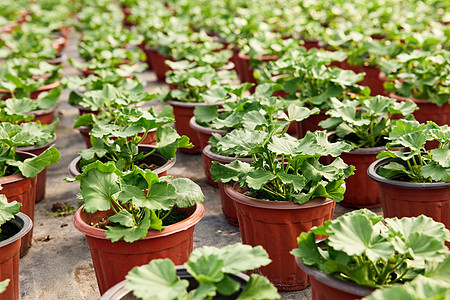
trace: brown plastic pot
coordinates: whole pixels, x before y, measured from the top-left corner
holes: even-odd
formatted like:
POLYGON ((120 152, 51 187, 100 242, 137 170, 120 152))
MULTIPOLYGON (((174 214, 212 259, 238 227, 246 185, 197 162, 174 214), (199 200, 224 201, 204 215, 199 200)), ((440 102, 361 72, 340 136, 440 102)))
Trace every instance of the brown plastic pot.
MULTIPOLYGON (((167 102, 173 107, 173 112, 175 119, 175 127, 179 135, 184 135, 188 136, 190 140, 194 147, 189 149, 183 148, 180 149, 181 151, 186 153, 193 154, 201 153, 202 149, 201 144, 196 131, 190 127, 190 120, 194 115, 194 111, 195 107, 206 106, 211 106, 216 105, 221 106, 224 102, 209 103, 191 102, 185 102, 179 101, 171 100, 167 102)), ((230 99, 226 101, 236 101, 237 97, 230 93, 230 99)))
POLYGON ((325 111, 320 111, 319 114, 315 114, 310 116, 306 119, 299 122, 295 122, 297 129, 296 134, 297 132, 297 138, 302 138, 305 136, 307 131, 309 131, 313 132, 317 130, 324 130, 317 124, 322 121, 328 118, 328 117, 325 113, 325 111))
MULTIPOLYGON (((43 92, 48 92, 52 90, 54 88, 59 86, 60 85, 60 81, 55 81, 55 82, 48 84, 47 84, 36 89, 35 91, 31 92, 30 97, 31 99, 36 100, 40 93, 41 94, 43 92)), ((11 95, 9 91, 2 89, 0 89, 1 100, 2 99, 3 100, 11 98, 11 95)))
POLYGON ((372 163, 367 170, 367 175, 373 180, 378 183, 380 196, 382 203, 384 217, 389 218, 396 217, 400 218, 405 217, 415 217, 423 214, 432 218, 436 221, 444 224, 450 230, 450 182, 422 183, 415 183, 388 179, 381 176, 377 173, 380 167, 391 162, 397 162, 403 164, 402 160, 391 158, 382 158, 372 163))
MULTIPOLYGON (((132 292, 125 289, 124 287, 128 280, 124 280, 117 284, 111 288, 102 296, 100 300, 138 300, 139 298, 135 297, 132 292)), ((214 300, 229 300, 236 299, 239 295, 244 289, 249 279, 248 275, 241 273, 236 274, 231 274, 229 275, 232 279, 240 284, 240 288, 239 291, 232 295, 226 296, 221 295, 217 295, 212 298, 214 300)), ((188 292, 198 287, 198 283, 191 274, 187 272, 184 266, 176 266, 176 275, 181 278, 189 281, 188 292)))
POLYGON ((57 106, 54 107, 47 110, 36 110, 29 113, 34 115, 34 119, 31 121, 35 122, 39 121, 40 123, 44 125, 48 125, 52 123, 54 120, 54 113, 56 109, 57 106))
POLYGON ((366 73, 363 80, 359 82, 360 85, 367 86, 371 89, 371 96, 381 95, 385 95, 386 93, 384 88, 385 76, 382 76, 379 68, 375 66, 367 66, 349 65, 346 60, 340 63, 341 69, 350 70, 358 74, 361 73, 366 73))
POLYGON ((152 259, 163 258, 169 258, 177 265, 181 265, 187 261, 193 249, 193 234, 195 225, 200 221, 204 214, 204 206, 199 203, 194 206, 186 209, 177 209, 177 211, 185 213, 190 216, 182 221, 168 226, 161 231, 149 231, 146 237, 132 243, 128 243, 122 240, 112 243, 105 235, 105 230, 92 227, 90 224, 110 215, 111 211, 89 214, 83 210, 84 206, 80 207, 74 215, 74 224, 75 228, 86 235, 86 239, 89 246, 100 293, 103 294, 110 288, 119 282, 125 279, 126 274, 134 267, 146 264, 152 259))
MULTIPOLYGON (((31 178, 26 178, 19 173, 12 175, 0 177, 0 185, 4 188, 0 191, 8 198, 8 202, 16 201, 21 203, 20 211, 30 217, 31 221, 34 222, 34 216, 36 192, 36 187, 37 177, 31 178)), ((30 246, 31 246, 33 230, 32 229, 25 235, 21 239, 20 257, 25 256, 30 246)), ((20 152, 16 152, 24 159, 32 157, 36 157, 32 153, 20 152)))
MULTIPOLYGON (((237 57, 240 65, 241 66, 237 69, 243 74, 238 74, 242 82, 246 82, 255 83, 256 85, 257 82, 253 75, 254 71, 255 70, 251 67, 250 60, 251 60, 250 56, 245 54, 241 51, 242 52, 239 52, 237 57)), ((278 59, 278 55, 273 55, 269 56, 258 56, 251 59, 253 59, 258 60, 262 62, 266 62, 273 61, 278 59)), ((255 89, 254 85, 249 91, 253 93, 255 89)))
MULTIPOLYGON (((157 128, 154 128, 149 131, 148 131, 147 135, 143 141, 139 144, 146 145, 156 145, 157 141, 157 139, 156 132, 157 128)), ((79 132, 82 136, 85 142, 87 148, 91 148, 92 146, 90 139, 90 133, 91 129, 85 126, 80 126, 82 127, 77 128, 79 132)), ((138 136, 142 137, 144 133, 144 131, 138 132, 138 136)))
POLYGON ((9 284, 4 292, 0 295, 2 299, 15 300, 19 300, 19 260, 21 245, 21 240, 32 228, 32 221, 28 216, 22 213, 17 213, 14 218, 1 226, 2 234, 10 237, 0 242, 0 282, 10 278, 9 284))
POLYGON ((450 105, 447 101, 443 106, 439 107, 439 106, 425 99, 418 99, 406 97, 398 96, 390 92, 389 97, 402 101, 410 100, 414 102, 419 108, 419 110, 414 111, 413 114, 416 120, 421 123, 425 123, 428 121, 432 121, 436 123, 441 126, 450 124, 450 105))
POLYGON ((172 69, 164 62, 167 60, 173 61, 173 59, 167 56, 163 55, 158 52, 156 48, 150 47, 148 50, 147 54, 150 60, 151 66, 152 66, 154 71, 157 78, 160 82, 165 82, 166 76, 166 72, 170 71, 172 69))
POLYGON ((297 248, 296 239, 302 232, 308 232, 314 226, 318 226, 323 225, 325 221, 332 219, 334 211, 335 203, 330 199, 321 198, 313 199, 302 205, 295 204, 291 202, 271 201, 252 198, 243 194, 244 190, 242 190, 236 185, 234 187, 226 186, 225 191, 234 201, 237 213, 241 234, 242 242, 253 246, 260 245, 267 251, 272 262, 268 266, 260 267, 257 272, 266 277, 280 290, 300 290, 306 288, 309 284, 308 275, 296 266, 295 259, 290 253, 292 249, 297 248))
MULTIPOLYGON (((156 152, 146 158, 145 162, 148 164, 155 164, 161 166, 152 171, 157 174, 160 177, 167 176, 167 171, 176 163, 176 157, 169 160, 160 153, 156 152)), ((75 177, 80 174, 79 163, 82 157, 78 156, 72 160, 68 167, 69 172, 72 177, 75 177)), ((155 147, 150 145, 139 145, 139 151, 146 153, 151 151, 155 147)))
MULTIPOLYGON (((226 184, 222 183, 216 183, 212 178, 210 172, 211 167, 213 162, 217 161, 222 164, 227 164, 235 160, 235 158, 216 154, 211 151, 211 146, 209 145, 203 149, 202 156, 206 176, 209 184, 214 185, 218 185, 219 189, 222 208, 222 211, 228 223, 234 226, 239 226, 237 215, 234 203, 232 199, 226 194, 225 189, 226 184)), ((249 158, 239 158, 238 160, 249 163, 253 162, 253 159, 249 158)))
MULTIPOLYGON (((47 168, 46 168, 36 176, 37 180, 36 187, 36 195, 35 202, 37 203, 41 201, 45 196, 46 189, 47 173, 47 168)), ((33 154, 37 156, 39 155, 46 150, 51 146, 55 144, 56 139, 56 135, 55 137, 52 141, 40 146, 19 147, 18 150, 22 152, 28 152, 33 154)))
POLYGON ((333 300, 354 300, 363 298, 371 294, 375 290, 370 288, 361 286, 351 282, 346 282, 338 279, 326 274, 315 268, 304 265, 300 258, 296 258, 297 263, 302 270, 308 274, 311 282, 311 290, 312 300, 332 299, 333 300))
POLYGON ((220 130, 209 128, 199 125, 196 121, 196 119, 194 115, 190 120, 189 124, 191 128, 195 131, 196 131, 200 146, 202 152, 207 145, 209 145, 209 140, 211 137, 213 132, 221 135, 223 137, 229 132, 225 130, 220 130))

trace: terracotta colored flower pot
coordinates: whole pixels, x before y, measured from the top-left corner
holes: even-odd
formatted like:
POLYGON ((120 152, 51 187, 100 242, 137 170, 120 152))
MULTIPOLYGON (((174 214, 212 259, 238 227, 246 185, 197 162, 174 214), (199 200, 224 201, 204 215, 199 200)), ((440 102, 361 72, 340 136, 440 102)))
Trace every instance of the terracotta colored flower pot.
POLYGON ((335 204, 331 199, 318 198, 301 205, 295 204, 291 202, 282 202, 262 200, 249 197, 241 193, 242 192, 235 184, 235 188, 226 185, 225 190, 235 203, 241 233, 242 243, 254 246, 259 245, 263 246, 268 253, 272 263, 258 269, 258 273, 266 277, 280 290, 300 290, 306 288, 309 284, 308 275, 301 270, 296 265, 294 256, 290 255, 290 251, 297 247, 296 242, 296 238, 302 232, 307 232, 314 226, 318 226, 323 225, 326 220, 332 220, 335 204))
MULTIPOLYGON (((0 178, 0 185, 4 188, 0 191, 8 198, 8 202, 16 201, 21 203, 20 211, 28 216, 34 223, 34 216, 36 192, 37 177, 33 178, 25 178, 20 174, 8 175, 0 178)), ((29 247, 31 246, 33 230, 31 229, 26 235, 21 238, 21 243, 20 254, 22 258, 27 252, 29 247)), ((35 156, 34 154, 23 152, 17 152, 24 159, 35 156)))
POLYGON ((361 82, 359 82, 360 85, 367 86, 371 89, 371 96, 381 95, 385 95, 386 93, 384 89, 385 76, 380 76, 381 72, 379 68, 375 66, 357 66, 349 65, 346 60, 340 63, 340 66, 342 69, 351 70, 356 73, 360 73, 365 72, 366 74, 361 82))
MULTIPOLYGON (((251 66, 250 60, 251 60, 250 56, 247 55, 242 52, 238 52, 238 58, 240 65, 238 69, 242 74, 243 75, 239 74, 239 76, 242 82, 244 82, 257 83, 256 79, 255 79, 253 74, 254 70, 251 66)), ((256 59, 262 62, 266 62, 273 61, 278 59, 278 55, 272 55, 270 56, 259 56, 252 59, 256 59)), ((254 85, 250 90, 251 93, 253 93, 255 89, 254 85)))
POLYGON ((19 300, 19 258, 21 247, 21 240, 32 228, 32 221, 28 216, 22 213, 17 213, 15 218, 7 222, 1 227, 3 236, 4 234, 10 237, 0 242, 0 282, 10 278, 9 284, 4 292, 0 295, 2 299, 15 300, 19 300))
POLYGON ((209 140, 211 137, 213 132, 221 135, 222 136, 226 135, 229 132, 225 130, 219 130, 206 127, 199 125, 196 121, 195 116, 193 116, 190 120, 190 127, 197 132, 197 136, 200 144, 201 152, 208 144, 209 146, 209 140))
MULTIPOLYGON (((46 168, 36 176, 37 180, 36 187, 36 196, 35 201, 36 203, 41 201, 45 196, 46 188, 47 172, 47 168, 46 168)), ((56 135, 54 140, 46 144, 39 146, 37 146, 19 147, 18 150, 22 152, 28 152, 33 154, 37 156, 39 155, 46 150, 51 146, 55 144, 56 139, 56 135)))
POLYGON ((303 39, 304 43, 303 46, 308 50, 315 48, 316 49, 321 49, 323 48, 320 44, 318 40, 314 39, 303 39))
MULTIPOLYGON (((143 145, 156 145, 157 141, 157 139, 156 132, 157 128, 151 129, 153 130, 148 131, 147 135, 143 141, 140 143, 143 145)), ((90 133, 91 129, 85 126, 84 126, 77 128, 79 132, 82 136, 85 142, 87 148, 91 148, 92 146, 90 139, 90 133)), ((142 137, 144 133, 144 131, 138 133, 138 136, 142 137)))
MULTIPOLYGON (((139 300, 132 293, 124 288, 124 287, 128 280, 124 280, 117 284, 111 288, 102 296, 100 300, 139 300)), ((218 300, 227 300, 236 299, 239 294, 243 291, 249 279, 248 275, 241 273, 236 274, 232 274, 228 275, 235 281, 237 282, 242 286, 237 293, 229 296, 216 295, 211 299, 218 300)), ((183 266, 176 266, 176 275, 182 279, 188 280, 189 282, 188 292, 195 288, 197 286, 197 282, 190 273, 189 274, 183 266)))
POLYGON ((159 53, 156 48, 150 47, 147 53, 148 57, 150 58, 150 62, 157 78, 160 82, 165 82, 166 74, 166 72, 170 71, 172 69, 167 65, 165 63, 166 60, 170 60, 173 61, 173 59, 159 53))
POLYGON ((178 211, 186 213, 190 216, 182 221, 168 226, 161 231, 149 231, 146 237, 132 243, 128 243, 122 240, 112 243, 105 235, 105 230, 92 227, 89 224, 109 215, 112 212, 98 212, 91 215, 83 210, 84 206, 80 207, 74 216, 74 227, 86 235, 86 239, 89 246, 99 288, 101 294, 103 294, 110 288, 119 282, 125 279, 126 274, 134 267, 146 264, 152 259, 163 258, 169 258, 177 265, 181 265, 187 261, 193 249, 193 234, 195 225, 200 221, 204 214, 204 209, 203 205, 198 203, 196 206, 178 211))
POLYGON ((324 299, 335 300, 353 300, 360 299, 371 294, 374 290, 367 287, 360 286, 351 282, 346 282, 333 277, 322 272, 315 268, 304 265, 300 258, 296 258, 298 264, 302 270, 308 274, 311 282, 311 288, 312 300, 320 300, 324 299))
MULTIPOLYGON (((176 163, 176 157, 169 160, 159 153, 155 152, 143 161, 149 165, 154 164, 160 166, 156 169, 152 171, 160 176, 159 177, 163 176, 167 176, 167 171, 176 163)), ((72 160, 68 167, 69 172, 72 177, 75 177, 80 174, 79 163, 82 157, 78 156, 72 160)), ((145 153, 150 152, 154 147, 150 145, 139 145, 139 150, 145 153)))
MULTIPOLYGON (((217 161, 222 164, 227 164, 235 160, 235 158, 216 154, 211 151, 211 146, 209 145, 203 149, 202 156, 206 176, 209 184, 214 185, 218 185, 219 189, 222 208, 223 213, 228 223, 234 226, 239 226, 237 215, 234 203, 232 199, 226 194, 225 189, 226 184, 222 183, 216 183, 212 178, 210 173, 210 169, 214 161, 217 161)), ((239 160, 245 162, 250 163, 254 160, 250 158, 239 158, 239 160)))
POLYGON ((380 196, 382 203, 384 217, 389 218, 396 217, 400 218, 405 217, 415 217, 423 214, 432 218, 437 222, 441 222, 445 225, 447 229, 450 229, 450 182, 424 183, 417 183, 393 180, 382 177, 377 173, 380 167, 394 161, 400 163, 404 162, 400 160, 391 158, 382 158, 372 163, 367 170, 367 175, 373 180, 378 183, 380 196))
MULTIPOLYGON (((35 100, 42 92, 48 92, 52 90, 54 88, 59 86, 60 85, 60 81, 58 81, 48 84, 45 85, 38 88, 30 94, 30 98, 35 100)), ((11 95, 9 91, 2 89, 0 89, 0 95, 2 100, 8 99, 11 98, 11 95)))
MULTIPOLYGON (((191 102, 185 102, 179 101, 171 100, 167 102, 173 107, 173 112, 175 119, 175 127, 179 135, 185 135, 189 137, 191 142, 194 146, 194 147, 190 149, 182 148, 180 150, 185 153, 194 154, 201 153, 202 149, 200 140, 196 131, 190 127, 190 120, 194 115, 194 111, 195 107, 204 106, 222 105, 224 102, 209 103, 191 102)), ((237 99, 235 95, 230 94, 231 98, 226 101, 234 101, 237 99)))
POLYGON ((417 104, 419 110, 414 111, 413 114, 416 120, 421 123, 425 123, 428 121, 432 121, 436 123, 441 126, 450 124, 450 105, 447 101, 443 106, 439 107, 439 106, 425 99, 417 99, 413 98, 403 97, 390 93, 389 97, 402 101, 410 100, 417 104))
POLYGON ((376 182, 370 180, 367 176, 367 168, 376 160, 376 156, 383 150, 387 149, 384 147, 376 147, 374 148, 366 148, 354 149, 347 153, 343 153, 339 156, 346 164, 356 166, 355 174, 349 177, 345 180, 346 184, 346 191, 344 195, 344 200, 338 203, 346 207, 369 208, 381 207, 381 200, 376 182))
POLYGON ((313 132, 317 130, 323 130, 323 128, 322 128, 318 125, 320 121, 322 121, 328 118, 328 117, 325 113, 325 111, 320 111, 319 114, 315 114, 310 116, 306 119, 302 121, 294 123, 297 125, 297 138, 303 138, 306 134, 307 130, 313 132))
POLYGON ((31 121, 35 122, 39 121, 40 123, 44 125, 48 125, 52 123, 54 120, 54 113, 56 110, 57 106, 54 106, 53 108, 46 110, 36 110, 29 113, 34 115, 34 119, 31 121))

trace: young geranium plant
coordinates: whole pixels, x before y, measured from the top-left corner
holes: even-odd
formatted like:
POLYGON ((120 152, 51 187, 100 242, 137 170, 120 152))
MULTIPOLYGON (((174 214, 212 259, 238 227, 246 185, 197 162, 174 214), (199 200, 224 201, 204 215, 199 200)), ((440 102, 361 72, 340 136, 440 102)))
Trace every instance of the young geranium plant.
MULTIPOLYGON (((191 254, 188 262, 183 265, 198 284, 198 288, 189 288, 189 281, 176 276, 176 267, 170 259, 160 259, 152 260, 149 264, 133 268, 126 277, 127 281, 125 288, 133 292, 135 296, 141 299, 171 300, 182 299, 210 299, 217 295, 229 296, 238 293, 241 285, 229 275, 265 266, 271 262, 266 251, 260 246, 252 247, 248 245, 238 244, 232 244, 222 248, 208 247, 197 248, 191 254)), ((253 273, 244 288, 238 295, 236 299, 250 299, 255 300, 280 299, 277 289, 263 276, 253 273)))
POLYGON ((303 264, 317 268, 325 273, 345 281, 351 281, 363 286, 377 288, 410 281, 420 275, 427 274, 428 265, 435 265, 443 263, 448 266, 449 251, 444 242, 450 240, 450 234, 443 224, 423 215, 416 217, 386 219, 382 222, 383 218, 366 209, 348 213, 334 220, 326 222, 323 226, 315 227, 309 232, 302 233, 298 238, 298 248, 293 250, 292 254, 302 259, 303 264), (325 241, 327 249, 321 249, 316 243, 316 235, 328 235, 325 241))
POLYGON ((388 151, 383 151, 376 158, 390 157, 398 159, 404 163, 391 162, 384 166, 381 166, 378 173, 385 178, 394 178, 401 180, 415 182, 446 182, 450 180, 450 129, 448 125, 440 126, 430 120, 425 124, 421 124, 416 121, 398 120, 388 137, 390 141, 387 145, 388 151), (438 147, 427 151, 426 146, 427 141, 434 141, 438 142, 438 147), (407 153, 391 150, 399 147, 405 147, 411 151, 407 153))
POLYGON ((145 237, 149 230, 162 230, 168 224, 164 221, 172 215, 175 207, 184 208, 203 202, 204 196, 199 186, 187 178, 179 178, 168 181, 169 177, 160 178, 150 170, 143 170, 135 165, 132 171, 123 172, 117 168, 113 162, 104 163, 97 161, 85 167, 84 172, 75 178, 80 184, 80 196, 84 201, 86 212, 91 213, 110 210, 114 213, 108 217, 109 224, 106 228, 105 236, 115 242, 121 239, 127 242, 133 242, 145 237))
POLYGON ((215 181, 226 182, 235 181, 239 183, 241 187, 248 188, 249 195, 256 198, 277 201, 291 201, 298 204, 302 204, 315 197, 328 197, 337 202, 342 201, 345 190, 344 179, 353 174, 354 168, 345 164, 341 159, 337 157, 330 165, 322 165, 318 159, 323 156, 329 156, 338 157, 342 152, 351 150, 351 145, 342 142, 330 143, 324 131, 308 132, 304 138, 300 140, 285 134, 290 123, 295 120, 300 121, 315 112, 303 107, 299 107, 295 105, 289 105, 287 115, 281 111, 279 116, 280 120, 269 125, 267 131, 240 129, 235 130, 226 135, 216 146, 221 150, 234 152, 237 157, 251 157, 255 161, 250 164, 236 160, 227 165, 214 162, 211 168, 211 175, 215 181))
POLYGON ((384 146, 387 142, 386 138, 397 121, 391 117, 399 114, 405 117, 412 118, 412 112, 417 109, 417 105, 413 102, 409 100, 408 101, 398 102, 394 99, 382 96, 367 98, 359 98, 356 100, 350 100, 340 101, 336 99, 331 100, 332 108, 325 113, 331 117, 319 123, 319 125, 328 131, 336 131, 336 135, 339 140, 343 140, 353 145, 357 148, 370 148, 380 146, 384 146))
POLYGON ((23 146, 30 146, 42 140, 46 140, 52 138, 52 135, 47 130, 35 123, 24 123, 17 125, 6 122, 2 122, 0 125, 0 177, 21 173, 24 177, 33 178, 51 164, 59 161, 60 155, 57 149, 50 147, 38 156, 25 159, 21 159, 17 152, 17 148, 23 146))

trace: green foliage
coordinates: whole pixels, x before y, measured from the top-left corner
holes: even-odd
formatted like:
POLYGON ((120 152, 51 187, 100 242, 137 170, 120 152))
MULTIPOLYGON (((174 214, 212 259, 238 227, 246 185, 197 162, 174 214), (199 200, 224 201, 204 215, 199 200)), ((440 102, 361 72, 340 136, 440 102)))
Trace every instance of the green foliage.
POLYGON ((237 181, 241 187, 249 189, 249 195, 258 198, 279 201, 290 201, 301 204, 318 197, 328 197, 338 202, 342 200, 345 190, 344 179, 353 174, 353 167, 345 164, 340 158, 335 159, 330 165, 322 165, 319 161, 320 157, 329 155, 335 157, 339 156, 342 152, 351 150, 351 146, 343 142, 331 143, 327 140, 326 132, 317 131, 313 133, 308 132, 303 139, 298 140, 285 134, 290 123, 294 120, 300 121, 316 111, 311 111, 306 108, 299 109, 294 105, 289 105, 287 114, 279 113, 279 121, 269 124, 266 131, 239 129, 232 131, 219 141, 216 146, 219 151, 228 151, 234 153, 236 157, 252 157, 255 161, 250 164, 236 161, 227 165, 214 162, 211 168, 211 174, 214 180, 222 182, 237 181))
POLYGON ((346 214, 332 221, 328 221, 325 225, 313 228, 310 232, 303 232, 297 239, 299 247, 290 253, 302 259, 305 265, 313 266, 325 273, 345 281, 351 281, 363 286, 377 288, 410 281, 420 275, 443 278, 448 282, 448 272, 445 268, 441 269, 437 265, 448 266, 449 251, 444 242, 450 238, 450 233, 442 223, 436 222, 430 218, 422 215, 418 217, 396 219, 398 218, 385 219, 385 223, 381 222, 382 218, 366 209, 360 209, 346 214), (329 236, 325 241, 327 250, 320 249, 316 244, 315 238, 317 234, 329 236))
POLYGON ((116 167, 113 162, 104 163, 97 161, 85 167, 84 172, 75 178, 80 184, 80 195, 85 205, 84 209, 89 213, 111 210, 113 214, 108 218, 114 225, 106 227, 106 236, 113 242, 123 239, 127 242, 133 242, 145 237, 149 230, 160 230, 164 228, 162 221, 170 215, 175 207, 184 208, 203 202, 204 196, 199 186, 188 179, 180 178, 168 181, 169 177, 160 178, 150 170, 143 170, 136 166, 129 172, 123 172, 116 167))
POLYGON ((378 170, 379 175, 388 178, 400 178, 400 180, 415 182, 446 182, 450 180, 450 129, 448 125, 440 126, 430 120, 425 124, 421 124, 416 121, 398 120, 396 124, 392 129, 389 138, 390 142, 386 145, 389 151, 383 151, 376 158, 391 157, 399 160, 399 162, 391 162, 378 170), (439 143, 437 148, 429 150, 425 148, 427 141, 436 141, 439 143), (391 150, 400 147, 405 147, 409 149, 409 153, 391 150))
POLYGON ((415 103, 409 100, 401 102, 398 102, 394 99, 382 96, 367 98, 359 98, 356 100, 346 100, 342 102, 336 99, 332 99, 331 104, 331 108, 325 113, 331 117, 319 123, 319 125, 328 131, 336 131, 337 140, 343 140, 350 143, 356 148, 370 148, 383 145, 387 142, 385 139, 389 134, 396 121, 392 117, 399 114, 405 117, 412 118, 412 113, 417 107, 415 103))
POLYGON ((5 280, 0 282, 0 293, 3 293, 5 291, 9 284, 10 280, 11 279, 7 279, 5 280))
POLYGON ((51 164, 58 162, 60 158, 59 152, 52 146, 36 157, 33 157, 22 160, 16 152, 18 147, 44 144, 54 139, 54 127, 56 122, 48 126, 42 126, 37 123, 23 123, 19 125, 12 124, 8 122, 2 122, 0 125, 0 177, 19 173, 28 178, 33 178, 51 164))
MULTIPOLYGON (((266 251, 261 246, 253 247, 241 244, 234 244, 221 248, 210 247, 206 246, 193 251, 188 262, 183 265, 199 284, 198 288, 188 291, 189 282, 185 279, 181 279, 177 276, 174 264, 168 259, 155 259, 146 265, 133 268, 126 277, 127 281, 125 288, 133 292, 135 296, 141 299, 159 299, 163 300, 182 299, 210 299, 218 294, 228 296, 239 292, 240 284, 229 275, 266 265, 271 262, 266 251)), ((256 274, 252 274, 244 289, 236 298, 240 300, 250 300, 279 299, 280 297, 275 287, 264 277, 256 274)))

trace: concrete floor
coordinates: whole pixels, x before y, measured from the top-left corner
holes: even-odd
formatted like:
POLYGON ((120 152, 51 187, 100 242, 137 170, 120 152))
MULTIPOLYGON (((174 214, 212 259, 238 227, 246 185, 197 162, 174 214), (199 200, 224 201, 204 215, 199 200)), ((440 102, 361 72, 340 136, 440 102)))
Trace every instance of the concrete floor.
MULTIPOLYGON (((61 161, 49 167, 48 172, 47 191, 45 199, 36 205, 33 243, 27 255, 20 260, 20 287, 21 299, 27 300, 36 299, 62 300, 69 299, 98 299, 100 295, 98 289, 88 246, 83 235, 74 228, 72 221, 72 216, 54 217, 50 210, 55 202, 66 202, 77 208, 78 202, 76 195, 79 191, 78 183, 69 184, 62 180, 69 175, 67 168, 71 160, 77 156, 78 151, 84 149, 84 142, 78 131, 72 128, 74 118, 78 115, 78 111, 67 103, 69 91, 65 90, 56 114, 60 120, 56 132, 57 136, 56 147, 61 153, 61 161)), ((240 234, 239 229, 228 224, 222 214, 218 189, 209 185, 205 177, 200 155, 191 155, 178 153, 176 165, 169 170, 169 174, 175 177, 188 177, 200 185, 205 195, 205 215, 195 228, 194 241, 194 248, 206 245, 219 247, 240 241, 240 234)), ((282 293, 282 299, 311 299, 310 287, 302 291, 286 293, 282 293)), ((153 72, 147 71, 139 77, 146 81, 148 90, 152 91, 162 85, 157 82, 153 72)), ((64 52, 65 56, 77 57, 76 40, 72 31, 68 46, 64 52)), ((63 75, 75 75, 79 72, 65 63, 63 75)), ((335 216, 349 211, 337 204, 335 216)), ((151 105, 162 105, 153 101, 151 105)))

